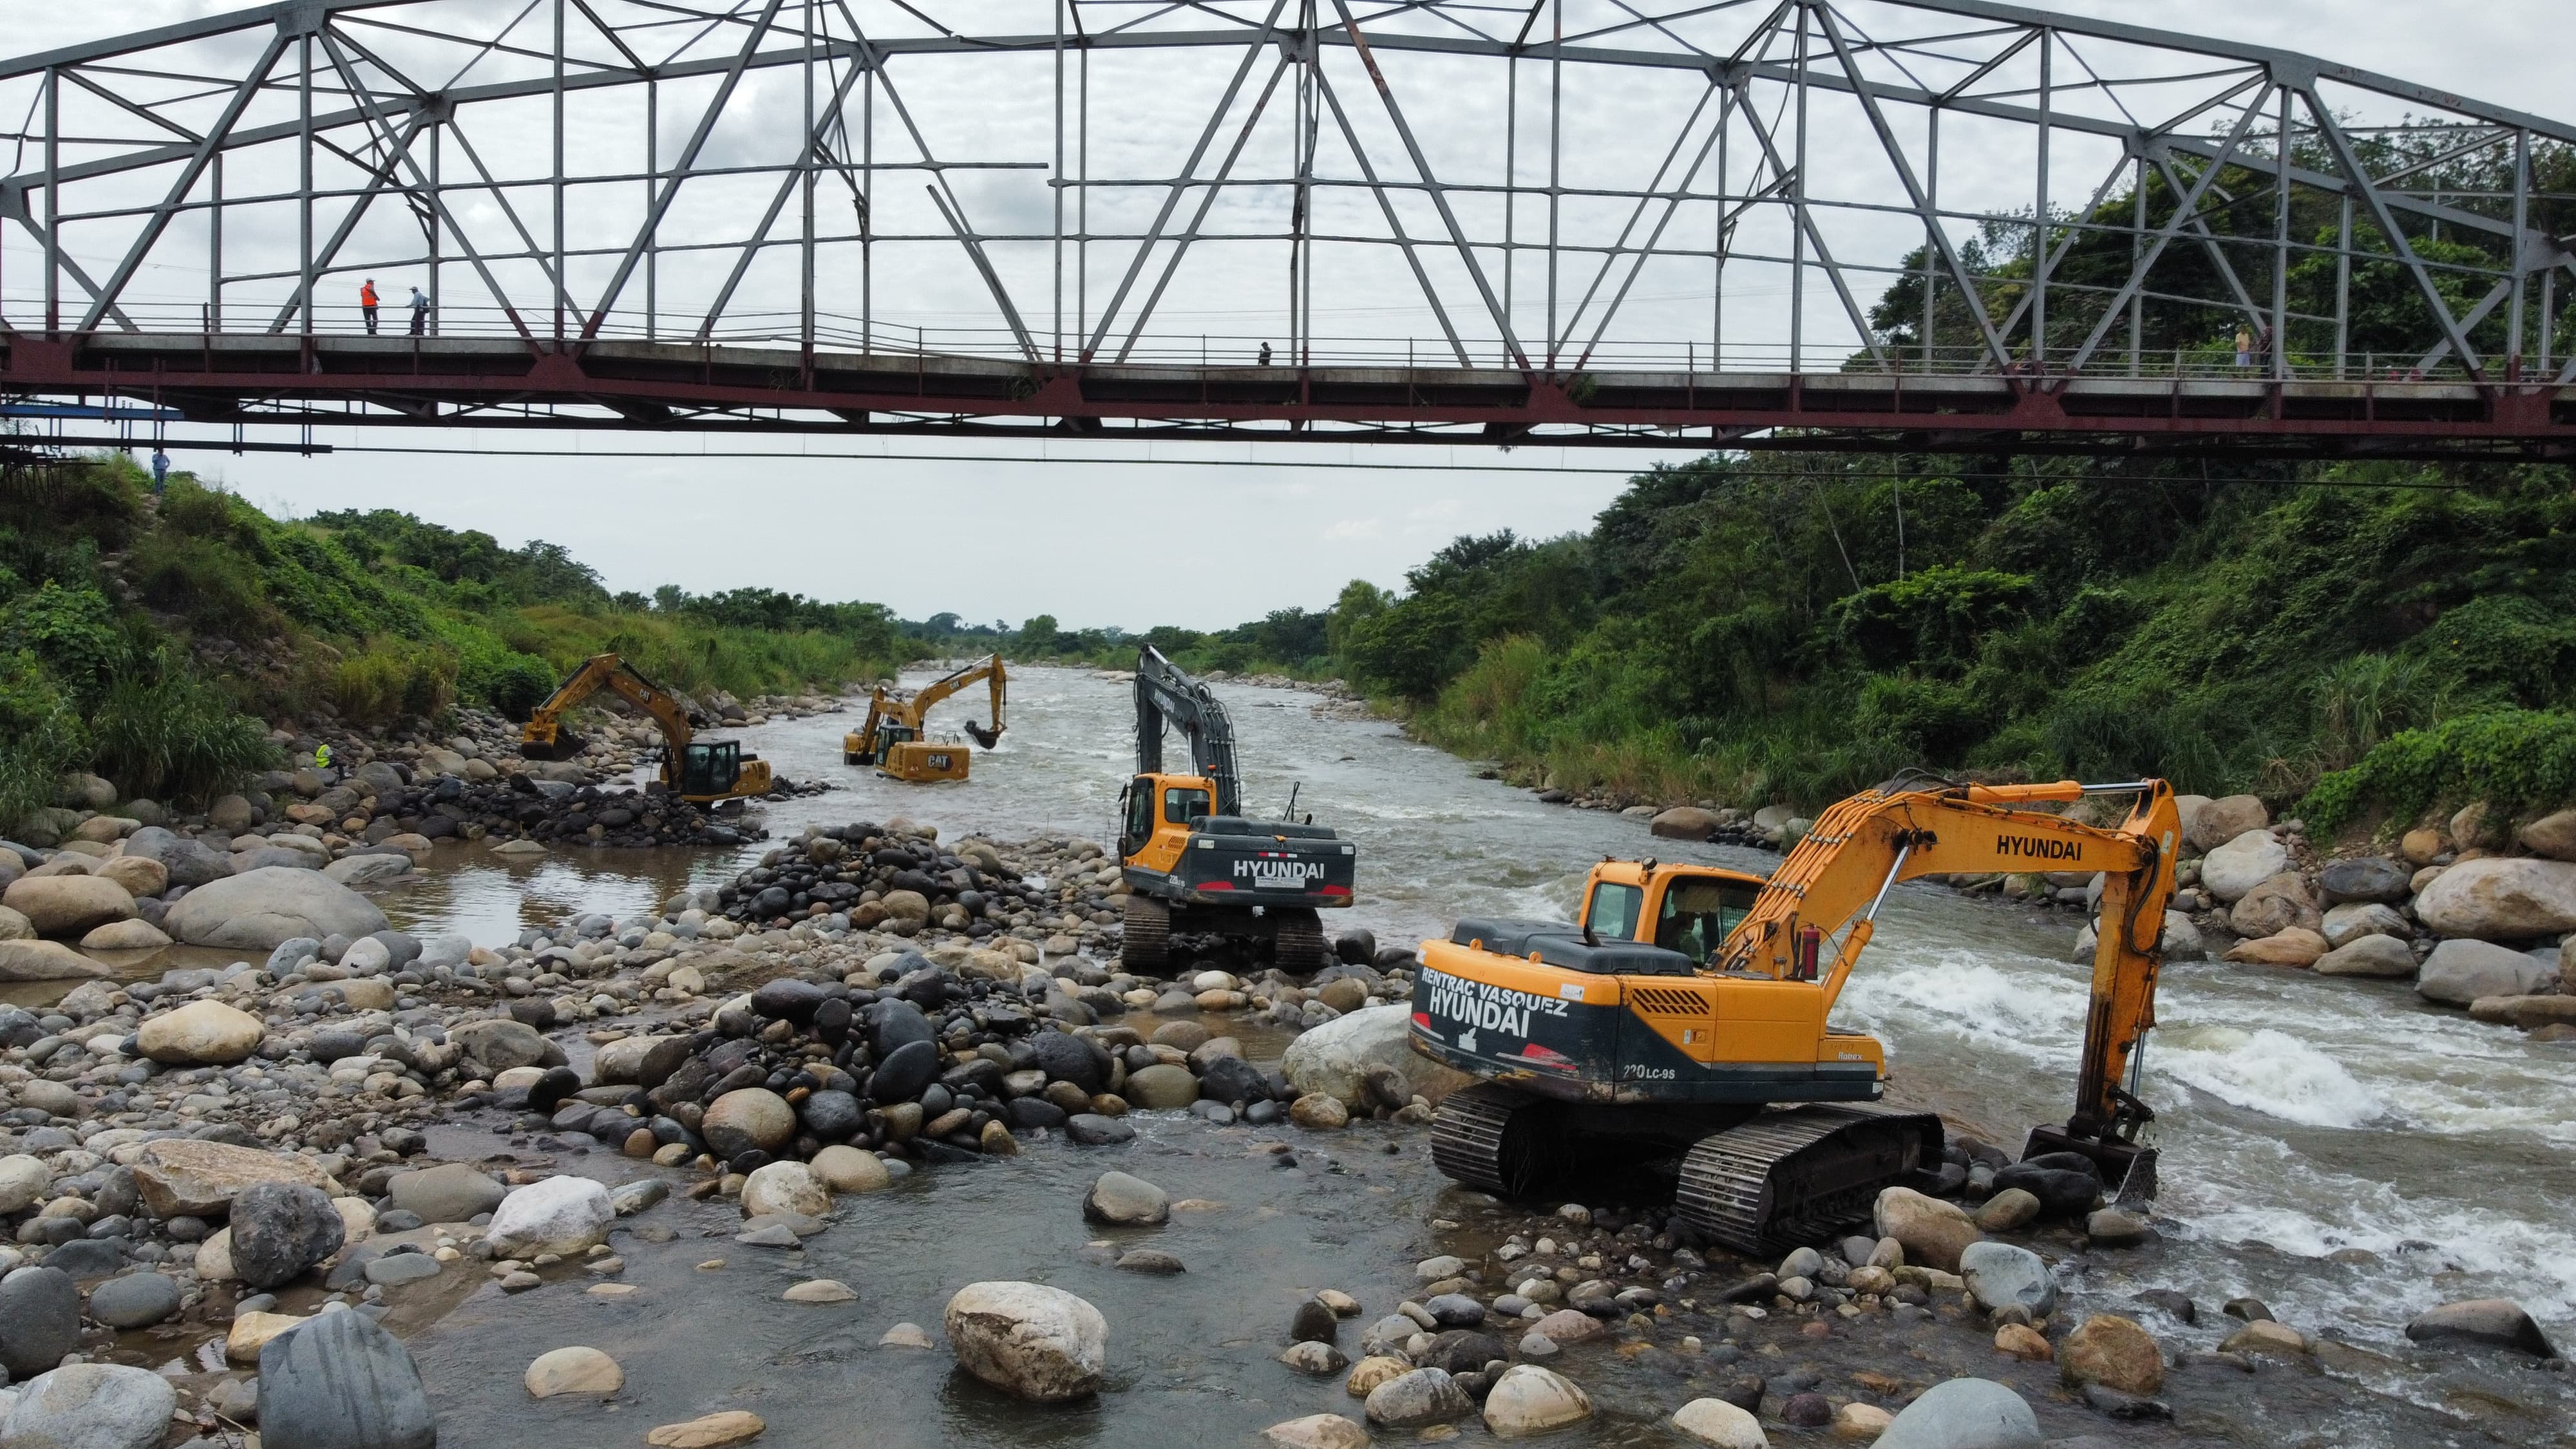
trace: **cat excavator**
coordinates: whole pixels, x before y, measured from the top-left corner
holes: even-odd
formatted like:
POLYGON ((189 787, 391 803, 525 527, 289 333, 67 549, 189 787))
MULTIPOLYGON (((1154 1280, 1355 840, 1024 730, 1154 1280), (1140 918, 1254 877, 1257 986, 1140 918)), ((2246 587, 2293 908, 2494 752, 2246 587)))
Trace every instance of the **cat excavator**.
POLYGON ((954 743, 926 738, 924 717, 933 706, 979 681, 989 681, 991 725, 986 727, 967 720, 963 729, 981 748, 992 750, 1005 729, 1007 677, 1003 659, 997 654, 958 669, 906 697, 882 684, 875 688, 863 726, 844 736, 845 763, 855 766, 876 765, 880 775, 907 782, 962 781, 969 777, 969 752, 954 743))
POLYGON ((695 730, 709 722, 689 711, 681 697, 651 682, 614 653, 603 653, 587 659, 549 698, 539 705, 523 727, 520 754, 528 760, 557 761, 578 756, 587 742, 563 726, 566 713, 603 687, 630 702, 654 720, 664 740, 660 782, 694 805, 765 795, 772 787, 771 766, 765 761, 742 752, 739 740, 708 741, 695 739, 695 730))
POLYGON ((1411 1046, 1478 1079, 1448 1096, 1434 1116, 1434 1162, 1454 1181, 1508 1197, 1535 1197, 1623 1180, 1668 1185, 1681 1218, 1714 1240, 1749 1253, 1781 1253, 1868 1218, 1879 1192, 1939 1168, 1945 1139, 1939 1117, 1879 1106, 1888 1073, 1881 1043, 1827 1022, 1893 885, 1918 876, 2028 870, 2104 872, 2101 921, 2075 1106, 2065 1123, 2033 1130, 2024 1158, 2069 1152, 2089 1161, 2122 1201, 2154 1196, 2156 1151, 2137 1140, 2152 1114, 2138 1095, 2144 1033, 2150 1028, 2179 829, 2174 792, 2164 780, 1986 786, 1912 775, 1846 799, 1825 812, 1769 879, 1697 864, 1607 861, 1589 872, 1580 922, 1462 919, 1447 940, 1427 941, 1412 997, 1411 1046), (2134 796, 2127 818, 2106 828, 2029 807, 2095 795, 2134 796))
POLYGON ((1123 793, 1117 843, 1128 893, 1121 950, 1121 964, 1131 971, 1158 972, 1168 965, 1170 937, 1177 932, 1214 934, 1240 942, 1271 941, 1277 967, 1300 975, 1321 970, 1333 960, 1316 911, 1352 905, 1356 846, 1306 819, 1255 819, 1244 816, 1231 719, 1212 689, 1148 646, 1142 646, 1134 679, 1137 771, 1123 793), (1165 773, 1162 750, 1167 725, 1178 728, 1190 745, 1191 773, 1165 773))

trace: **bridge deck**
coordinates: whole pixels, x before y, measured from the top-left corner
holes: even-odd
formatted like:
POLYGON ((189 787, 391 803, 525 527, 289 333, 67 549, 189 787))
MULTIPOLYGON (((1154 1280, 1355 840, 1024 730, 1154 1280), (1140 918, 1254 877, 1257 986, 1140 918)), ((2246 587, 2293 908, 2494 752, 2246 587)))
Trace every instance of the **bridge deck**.
POLYGON ((2576 457, 2576 388, 2530 383, 2229 377, 2026 376, 1887 372, 1602 371, 1551 375, 1500 367, 1061 365, 984 357, 622 339, 559 345, 508 338, 110 332, 52 340, 21 334, 0 339, 0 389, 35 395, 110 395, 159 404, 204 423, 922 432, 1567 444, 2242 450, 2309 456, 2483 453, 2548 458, 2576 457))

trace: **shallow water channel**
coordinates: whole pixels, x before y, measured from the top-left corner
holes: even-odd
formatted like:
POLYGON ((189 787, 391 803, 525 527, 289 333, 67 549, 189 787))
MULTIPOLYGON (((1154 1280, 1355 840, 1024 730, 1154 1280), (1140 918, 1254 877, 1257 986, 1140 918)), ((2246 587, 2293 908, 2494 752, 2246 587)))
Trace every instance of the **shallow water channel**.
MULTIPOLYGON (((677 1242, 619 1242, 635 1296, 594 1299, 570 1281, 515 1299, 484 1289, 416 1341, 457 1443, 535 1444, 559 1425, 581 1443, 634 1437, 653 1424, 735 1406, 761 1412, 779 1444, 1228 1443, 1295 1413, 1358 1410, 1334 1382, 1305 1381, 1273 1362, 1292 1304, 1314 1288, 1342 1287, 1367 1305, 1360 1326, 1391 1310, 1418 1257, 1475 1248, 1488 1217, 1432 1174, 1422 1133, 1370 1124, 1331 1139, 1168 1118, 1116 1155, 1043 1140, 1014 1162, 936 1171, 845 1207, 840 1224, 793 1255, 733 1244, 731 1208, 675 1202, 649 1216, 680 1228, 677 1242), (1094 1406, 1025 1411, 951 1376, 948 1355, 874 1347, 885 1327, 906 1319, 937 1333, 941 1304, 963 1282, 1020 1276, 1091 1297, 1112 1323, 1112 1387, 1094 1406), (1137 1277, 1082 1258, 1081 1186, 1112 1164, 1217 1206, 1140 1234, 1190 1265, 1181 1278, 1137 1277), (599 1434, 595 1408, 529 1403, 514 1381, 533 1354, 571 1342, 607 1348, 626 1365, 633 1429, 599 1434), (804 1277, 839 1277, 861 1293, 855 1304, 806 1309, 776 1299, 804 1277), (1275 1166, 1267 1144, 1292 1142, 1298 1167, 1275 1166)), ((2401 1325, 2434 1302, 2493 1295, 2520 1299, 2563 1346, 2576 1335, 2576 1052, 2420 1005, 2404 986, 2210 962, 2168 968, 2145 1066, 2163 1160, 2158 1249, 2088 1256, 2069 1274, 2075 1309, 2136 1313, 2173 1348, 2211 1348, 2227 1331, 2218 1304, 2251 1293, 2284 1321, 2363 1350, 2331 1356, 2337 1379, 2203 1399, 2184 1375, 2169 1384, 2183 1427, 2128 1431, 2055 1396, 2050 1433, 2105 1432, 2146 1443, 2561 1443, 2570 1379, 2503 1367, 2424 1373, 2401 1325), (2130 1297, 2148 1286, 2182 1289, 2202 1306, 2195 1330, 2138 1310, 2130 1297)), ((1608 854, 1710 859, 1767 871, 1773 856, 1651 839, 1640 821, 1546 805, 1380 723, 1318 716, 1310 694, 1219 686, 1236 713, 1251 814, 1277 812, 1297 782, 1300 808, 1360 842, 1360 902, 1342 920, 1398 942, 1441 931, 1458 915, 1564 913, 1588 864, 1608 854)), ((2064 960, 2078 921, 1911 885, 1896 891, 1836 1016, 1887 1041, 1897 1100, 1936 1106, 1958 1127, 2015 1149, 2028 1126, 2066 1114, 2088 972, 2064 960)), ((837 777, 844 789, 768 808, 769 830, 906 815, 955 836, 1104 835, 1132 755, 1127 687, 1080 671, 1015 670, 1009 733, 962 784, 905 787, 841 765, 840 736, 856 713, 764 725, 745 738, 790 778, 837 777)), ((386 906, 400 925, 463 929, 488 942, 579 910, 639 911, 687 881, 726 877, 758 853, 569 851, 515 867, 459 845, 386 906)), ((1604 1401, 1601 1420, 1556 1442, 1677 1443, 1660 1424, 1689 1386, 1601 1352, 1562 1365, 1604 1401)), ((1945 1331, 1975 1352, 1952 1369, 2006 1376, 2036 1399, 2052 1394, 2046 1369, 2010 1366, 1964 1324, 1945 1331)), ((602 1152, 560 1163, 614 1178, 653 1170, 602 1152)), ((441 1155, 481 1157, 502 1143, 455 1127, 441 1155)))

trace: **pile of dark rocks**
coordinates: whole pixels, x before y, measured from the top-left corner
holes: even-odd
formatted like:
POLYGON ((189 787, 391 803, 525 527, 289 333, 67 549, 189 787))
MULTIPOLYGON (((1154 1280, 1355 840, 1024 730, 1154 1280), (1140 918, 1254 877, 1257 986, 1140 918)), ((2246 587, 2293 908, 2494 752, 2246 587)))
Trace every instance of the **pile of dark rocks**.
POLYGON ((759 827, 720 820, 715 812, 691 804, 656 781, 641 787, 574 784, 514 774, 477 784, 449 774, 378 795, 374 813, 391 816, 397 828, 430 839, 473 836, 529 839, 544 843, 622 847, 737 845, 767 835, 759 827))
POLYGON ((928 928, 945 928, 979 940, 1007 929, 1016 915, 1055 912, 1059 902, 1057 890, 1035 884, 988 843, 969 840, 952 849, 942 847, 933 834, 900 824, 857 823, 822 828, 801 841, 801 848, 778 851, 716 892, 721 915, 752 926, 782 926, 803 918, 845 915, 850 926, 909 938, 928 928))
POLYGON ((585 1134, 636 1157, 744 1175, 781 1160, 812 1162, 835 1146, 921 1166, 1017 1154, 1020 1134, 1058 1130, 1077 1143, 1102 1145, 1132 1140, 1131 1109, 1187 1110, 1217 1122, 1285 1120, 1298 1094, 1281 1075, 1246 1062, 1237 1044, 1194 1023, 1169 1023, 1152 1042, 1131 1027, 1069 1026, 1049 1015, 1045 988, 1033 980, 1003 982, 951 971, 909 951, 877 972, 879 987, 781 977, 722 1007, 704 1031, 623 1042, 595 1063, 592 1086, 567 1067, 497 1094, 495 1105, 522 1108, 519 1130, 585 1134))

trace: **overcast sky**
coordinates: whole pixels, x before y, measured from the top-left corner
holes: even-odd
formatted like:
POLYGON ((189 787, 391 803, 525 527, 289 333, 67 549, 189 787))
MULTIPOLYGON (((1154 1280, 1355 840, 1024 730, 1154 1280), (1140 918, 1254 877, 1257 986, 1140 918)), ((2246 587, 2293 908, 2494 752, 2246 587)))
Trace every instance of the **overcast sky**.
MULTIPOLYGON (((1509 527, 1539 537, 1582 527, 1653 454, 1535 450, 1164 447, 1159 465, 1071 461, 1099 457, 1055 445, 1058 459, 990 457, 1026 449, 866 439, 815 439, 813 453, 907 454, 902 458, 474 457, 174 454, 277 513, 390 506, 516 544, 534 536, 566 545, 621 590, 674 582, 701 593, 755 583, 824 597, 876 599, 915 619, 944 609, 985 620, 1051 612, 1067 625, 1220 627, 1287 605, 1322 607, 1353 576, 1399 587, 1404 570, 1455 534, 1509 527)), ((2076 0, 2041 7, 2295 49, 2546 115, 2569 115, 2564 0, 2076 0)), ((239 7, 182 0, 122 0, 116 5, 41 5, 11 4, 8 49, 34 50, 239 7)), ((318 440, 447 448, 576 445, 590 453, 649 444, 646 436, 547 440, 545 436, 338 430, 318 440)))

